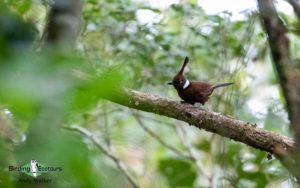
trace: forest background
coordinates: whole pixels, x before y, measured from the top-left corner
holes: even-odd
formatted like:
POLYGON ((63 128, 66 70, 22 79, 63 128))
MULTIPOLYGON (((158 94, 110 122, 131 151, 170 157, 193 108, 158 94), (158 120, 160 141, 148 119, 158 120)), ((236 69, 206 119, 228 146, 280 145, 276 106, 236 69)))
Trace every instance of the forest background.
POLYGON ((154 6, 148 1, 112 0, 101 1, 93 0, 78 1, 74 0, 49 1, 45 0, 7 0, 0 3, 0 147, 0 184, 4 187, 31 187, 40 185, 21 183, 17 180, 28 176, 21 173, 8 171, 8 165, 18 166, 26 164, 33 158, 45 165, 62 167, 63 172, 50 172, 39 177, 51 178, 53 182, 44 187, 230 187, 294 187, 299 176, 300 170, 293 168, 300 158, 289 151, 297 150, 294 144, 297 139, 297 108, 292 105, 299 104, 299 60, 300 54, 297 50, 300 45, 297 1, 258 1, 258 8, 248 8, 237 15, 227 11, 211 14, 201 7, 201 1, 189 0, 171 3, 164 7, 154 6), (186 114, 199 112, 182 103, 174 88, 167 85, 180 68, 186 55, 190 57, 190 62, 185 71, 186 77, 193 81, 199 80, 213 83, 234 82, 233 86, 216 90, 203 108, 209 113, 190 117, 186 114), (243 140, 252 131, 264 132, 269 135, 262 141, 255 137, 243 140), (282 151, 272 139, 277 136, 269 131, 280 134, 279 143, 289 146, 282 151), (188 126, 201 117, 206 125, 188 126), (227 123, 222 129, 222 123, 214 130, 218 118, 227 123), (296 14, 288 12, 279 5, 285 5, 296 14), (229 136, 236 128, 240 136, 229 136), (240 126, 237 121, 229 122, 228 118, 243 121, 240 126), (268 25, 268 19, 275 19, 275 24, 268 25), (123 88, 133 89, 124 93, 123 88), (279 28, 270 31, 269 26, 279 28), (290 64, 292 68, 281 68, 290 64), (246 126, 251 127, 242 134, 246 126), (289 75, 296 81, 290 82, 289 75), (278 31, 273 36, 271 31, 278 31))

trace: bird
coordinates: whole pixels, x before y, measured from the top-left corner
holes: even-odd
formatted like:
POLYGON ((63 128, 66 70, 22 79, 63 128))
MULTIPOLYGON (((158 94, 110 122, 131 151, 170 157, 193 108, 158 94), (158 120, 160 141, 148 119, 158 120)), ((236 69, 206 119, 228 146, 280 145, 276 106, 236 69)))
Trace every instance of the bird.
POLYGON ((181 99, 186 103, 188 103, 194 105, 195 103, 199 103, 203 105, 206 103, 210 96, 216 88, 227 86, 233 84, 232 82, 219 84, 212 84, 205 82, 194 82, 190 81, 184 77, 183 73, 185 68, 189 61, 189 57, 186 57, 182 66, 179 72, 173 77, 172 81, 167 84, 169 85, 173 85, 181 99))

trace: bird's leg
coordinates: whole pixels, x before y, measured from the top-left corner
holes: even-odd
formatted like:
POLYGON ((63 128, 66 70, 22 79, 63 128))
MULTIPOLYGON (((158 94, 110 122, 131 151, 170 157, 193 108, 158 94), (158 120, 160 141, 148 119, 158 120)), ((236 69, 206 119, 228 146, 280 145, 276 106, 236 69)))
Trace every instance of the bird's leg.
POLYGON ((188 105, 192 105, 193 107, 193 104, 185 101, 180 101, 181 104, 188 105))
POLYGON ((203 105, 200 103, 195 103, 193 106, 193 108, 201 108, 203 105))

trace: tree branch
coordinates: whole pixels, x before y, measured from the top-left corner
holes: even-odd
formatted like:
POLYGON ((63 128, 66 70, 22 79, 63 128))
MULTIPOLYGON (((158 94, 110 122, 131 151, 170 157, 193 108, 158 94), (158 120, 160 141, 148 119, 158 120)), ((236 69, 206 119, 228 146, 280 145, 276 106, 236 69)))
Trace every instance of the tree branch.
POLYGON ((193 150, 191 146, 186 140, 186 138, 184 130, 180 126, 176 124, 175 127, 180 140, 188 151, 188 156, 184 153, 178 150, 164 141, 164 140, 151 130, 147 127, 141 119, 140 115, 136 113, 133 112, 132 114, 136 119, 140 126, 161 144, 175 153, 179 156, 189 160, 196 164, 196 165, 201 172, 208 180, 210 184, 210 187, 214 188, 216 187, 213 181, 212 175, 211 175, 207 172, 202 164, 196 157, 193 153, 193 150))
POLYGON ((211 175, 207 172, 202 163, 198 160, 196 156, 194 155, 192 146, 188 143, 186 137, 184 129, 180 126, 181 125, 176 124, 176 130, 179 137, 181 141, 185 147, 188 151, 191 159, 196 165, 198 168, 208 180, 210 185, 210 187, 215 188, 216 186, 213 181, 213 175, 211 175))
POLYGON ((79 31, 80 19, 82 6, 81 4, 81 0, 54 0, 54 3, 51 8, 48 16, 48 20, 47 27, 44 34, 43 34, 45 38, 47 43, 55 43, 64 41, 66 42, 70 42, 73 44, 79 31))
MULTIPOLYGON (((273 0, 258 0, 258 5, 261 18, 265 29, 267 34, 273 60, 278 76, 280 85, 281 85, 286 103, 287 109, 291 123, 291 127, 293 128, 297 146, 295 158, 296 164, 291 166, 299 166, 300 164, 300 102, 300 70, 297 66, 297 62, 292 60, 290 53, 289 39, 286 35, 287 31, 284 24, 280 19, 275 8, 273 0)), ((299 7, 299 3, 293 0, 289 0, 295 11, 299 19, 300 11, 299 7)), ((300 180, 300 173, 298 169, 298 172, 295 174, 298 180, 300 180)))
POLYGON ((278 16, 274 5, 273 0, 258 0, 259 9, 262 20, 267 33, 273 59, 274 64, 277 71, 280 84, 283 90, 284 95, 287 105, 287 109, 289 114, 289 118, 291 121, 291 125, 295 132, 296 133, 295 138, 300 138, 300 121, 300 116, 299 118, 300 110, 300 77, 299 68, 296 67, 296 63, 291 61, 290 55, 289 40, 286 35, 287 30, 282 22, 278 16))
POLYGON ((185 154, 174 147, 166 142, 154 132, 147 127, 141 119, 139 115, 139 114, 132 112, 134 113, 132 113, 139 125, 150 135, 154 138, 161 144, 175 153, 179 156, 187 159, 191 159, 191 158, 185 155, 185 154))
POLYGON ((148 94, 133 90, 126 90, 126 91, 117 93, 116 95, 110 95, 102 96, 106 99, 119 104, 132 108, 165 116, 183 121, 200 129, 205 129, 205 130, 234 140, 264 151, 270 152, 276 154, 275 147, 279 147, 288 152, 294 151, 295 147, 295 144, 293 139, 279 134, 256 127, 256 125, 252 125, 248 122, 240 121, 228 116, 218 115, 214 112, 210 112, 200 108, 195 108, 189 104, 182 104, 176 101, 157 95, 148 94))
POLYGON ((298 18, 299 20, 300 18, 300 5, 298 1, 299 0, 287 0, 291 5, 292 6, 294 11, 298 18))
POLYGON ((139 187, 132 177, 131 177, 126 168, 125 164, 116 156, 104 147, 98 139, 90 132, 86 129, 82 127, 77 126, 74 126, 70 127, 63 127, 64 129, 78 132, 87 137, 102 151, 105 155, 112 159, 120 170, 125 176, 134 188, 138 188, 139 187))

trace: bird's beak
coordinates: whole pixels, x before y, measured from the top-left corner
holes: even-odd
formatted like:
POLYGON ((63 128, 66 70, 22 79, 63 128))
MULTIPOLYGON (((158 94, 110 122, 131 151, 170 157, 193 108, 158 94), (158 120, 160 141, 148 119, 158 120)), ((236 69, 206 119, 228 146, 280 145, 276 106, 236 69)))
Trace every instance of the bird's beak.
POLYGON ((168 85, 173 85, 173 84, 172 80, 171 82, 168 82, 168 85))

